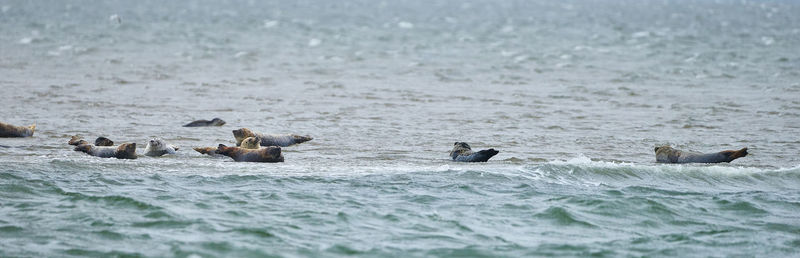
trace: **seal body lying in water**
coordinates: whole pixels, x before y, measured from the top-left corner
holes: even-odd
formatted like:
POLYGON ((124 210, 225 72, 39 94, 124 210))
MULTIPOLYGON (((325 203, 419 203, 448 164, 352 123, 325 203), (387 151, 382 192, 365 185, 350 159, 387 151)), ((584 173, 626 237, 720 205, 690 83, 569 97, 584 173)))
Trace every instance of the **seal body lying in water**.
POLYGON ((164 140, 158 138, 154 138, 150 140, 146 146, 144 156, 156 157, 168 154, 175 154, 179 148, 175 146, 167 144, 164 140))
POLYGON ((103 158, 111 158, 113 157, 119 159, 137 159, 135 148, 136 150, 136 143, 124 143, 118 146, 97 146, 90 144, 82 144, 75 147, 74 151, 81 151, 90 155, 103 158))
POLYGON ((197 120, 184 125, 182 126, 185 127, 197 127, 216 126, 221 126, 225 124, 226 124, 226 122, 219 118, 214 118, 211 120, 197 120))
POLYGON ((464 162, 486 162, 492 157, 499 153, 499 151, 493 149, 483 150, 477 152, 473 152, 468 144, 464 142, 455 142, 453 150, 450 153, 451 158, 455 161, 464 162))
POLYGON ((281 148, 277 146, 272 146, 256 149, 246 149, 238 147, 228 147, 221 143, 217 148, 216 153, 233 158, 236 162, 283 162, 284 158, 281 152, 281 148))
MULTIPOLYGON (((257 149, 261 148, 260 143, 260 139, 255 137, 248 137, 241 142, 240 148, 251 149, 257 149)), ((216 153, 217 147, 195 147, 194 150, 202 154, 205 154, 213 156, 219 156, 221 155, 216 153)))
POLYGON ((685 151, 675 149, 669 146, 660 146, 655 147, 656 161, 658 163, 715 163, 730 162, 741 157, 745 157, 748 153, 746 147, 739 150, 727 150, 715 153, 704 153, 685 151))
POLYGON ((17 126, 0 122, 0 137, 4 137, 8 138, 15 137, 29 137, 33 136, 35 129, 36 125, 34 124, 26 127, 22 126, 17 126))
POLYGON ((247 128, 241 128, 233 131, 236 141, 236 145, 239 146, 244 139, 248 137, 254 137, 259 138, 262 146, 275 146, 286 147, 292 145, 301 143, 312 140, 313 138, 309 136, 303 136, 292 134, 265 134, 257 133, 253 132, 247 128))
MULTIPOLYGON (((110 139, 101 136, 96 139, 94 145, 97 146, 112 146, 115 144, 110 139)), ((72 136, 72 137, 68 143, 70 145, 74 145, 76 146, 84 144, 89 144, 88 142, 82 139, 82 137, 75 135, 76 136, 72 136)))

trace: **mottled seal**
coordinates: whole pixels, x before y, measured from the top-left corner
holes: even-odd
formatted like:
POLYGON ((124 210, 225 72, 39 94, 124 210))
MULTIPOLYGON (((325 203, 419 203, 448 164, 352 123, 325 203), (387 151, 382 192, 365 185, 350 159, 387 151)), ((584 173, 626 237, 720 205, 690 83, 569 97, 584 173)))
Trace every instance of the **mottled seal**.
POLYGON ((89 144, 87 141, 83 140, 80 136, 76 135, 74 136, 72 136, 68 143, 69 145, 73 145, 77 146, 80 145, 89 144))
POLYGON ((102 137, 98 137, 95 141, 95 144, 93 145, 100 146, 113 146, 114 144, 114 142, 107 138, 100 136, 102 137))
MULTIPOLYGON (((114 145, 113 141, 105 137, 98 137, 95 141, 94 145, 97 146, 112 146, 114 145)), ((72 136, 72 137, 68 143, 70 145, 74 145, 76 146, 85 144, 89 144, 90 143, 82 139, 82 137, 75 135, 76 136, 72 136)))
POLYGON ((244 139, 248 137, 255 137, 259 138, 262 146, 275 146, 286 147, 292 145, 301 143, 312 140, 313 138, 309 136, 303 136, 292 134, 267 134, 255 133, 250 130, 246 128, 241 128, 233 131, 236 141, 236 145, 239 146, 244 139))
POLYGON ((196 127, 215 126, 221 126, 225 124, 226 124, 226 122, 219 118, 213 118, 211 121, 207 120, 197 120, 184 125, 183 127, 196 127))
MULTIPOLYGON (((257 149, 261 148, 260 143, 260 139, 255 137, 249 137, 245 139, 244 139, 239 147, 241 148, 250 149, 257 149)), ((215 156, 220 155, 216 153, 217 147, 195 147, 194 150, 202 154, 206 154, 208 155, 215 156)))
POLYGON ((164 140, 158 138, 154 138, 149 140, 146 146, 144 153, 145 156, 156 157, 161 156, 167 154, 175 154, 179 148, 175 146, 166 144, 164 140))
POLYGON ((663 146, 658 146, 654 148, 657 163, 715 163, 730 162, 741 157, 745 157, 748 153, 746 147, 739 150, 727 150, 715 153, 704 153, 684 151, 675 149, 667 145, 663 146))
POLYGON ((450 153, 451 158, 455 161, 464 162, 486 162, 492 157, 499 153, 499 151, 493 149, 483 150, 477 152, 473 152, 468 144, 464 142, 455 142, 453 150, 450 153))
POLYGON ((105 158, 109 158, 114 157, 118 159, 137 159, 135 148, 136 150, 136 143, 124 143, 118 146, 97 146, 90 144, 82 144, 75 147, 74 151, 81 151, 93 156, 105 158))
POLYGON ((217 148, 216 153, 227 156, 232 158, 238 162, 283 162, 284 158, 281 152, 281 148, 277 146, 272 146, 256 149, 247 149, 236 147, 228 147, 221 143, 217 148))
POLYGON ((29 137, 33 136, 35 129, 36 125, 34 124, 26 127, 22 126, 17 126, 0 122, 0 137, 4 137, 8 138, 15 137, 29 137))

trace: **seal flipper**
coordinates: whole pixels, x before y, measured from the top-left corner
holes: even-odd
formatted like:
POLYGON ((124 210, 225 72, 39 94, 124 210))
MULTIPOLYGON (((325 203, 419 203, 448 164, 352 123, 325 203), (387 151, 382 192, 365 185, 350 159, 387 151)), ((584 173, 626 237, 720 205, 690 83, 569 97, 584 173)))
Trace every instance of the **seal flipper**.
POLYGON ((202 154, 213 155, 217 154, 216 153, 217 148, 215 147, 195 147, 194 150, 202 154))

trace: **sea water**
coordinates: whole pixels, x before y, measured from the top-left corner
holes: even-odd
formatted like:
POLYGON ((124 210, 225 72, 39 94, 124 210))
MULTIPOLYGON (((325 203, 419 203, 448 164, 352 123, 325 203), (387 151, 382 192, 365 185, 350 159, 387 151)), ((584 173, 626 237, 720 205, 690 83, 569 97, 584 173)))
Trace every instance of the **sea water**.
POLYGON ((38 126, 33 138, 0 139, 0 256, 157 256, 200 257, 327 256, 403 257, 458 256, 800 256, 800 14, 797 1, 626 0, 512 1, 19 1, 0 0, 0 122, 38 126), (190 148, 235 144, 231 131, 243 127, 264 133, 293 133, 315 137, 311 142, 283 148, 284 163, 237 163, 228 158, 201 155, 190 148), (181 148, 177 155, 131 160, 103 159, 76 152, 66 143, 72 135, 109 137, 117 143, 135 142, 141 154, 147 140, 156 136, 181 148), (655 164, 654 147, 664 143, 683 150, 710 152, 748 147, 750 155, 727 164, 655 164), (447 156, 455 141, 466 141, 475 149, 495 148, 501 152, 485 164, 454 163, 447 156), (218 117, 228 122, 223 127, 183 128, 185 122, 218 117))

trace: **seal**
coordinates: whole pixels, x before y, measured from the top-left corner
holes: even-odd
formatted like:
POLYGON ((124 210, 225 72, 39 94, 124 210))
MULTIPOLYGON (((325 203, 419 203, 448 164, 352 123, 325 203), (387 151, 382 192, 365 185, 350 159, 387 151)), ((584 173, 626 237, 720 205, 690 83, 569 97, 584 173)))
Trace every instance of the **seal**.
POLYGON ((16 138, 27 137, 31 137, 34 133, 36 125, 34 124, 26 127, 22 126, 17 126, 0 122, 0 137, 9 138, 15 137, 16 138))
POLYGON ((303 136, 292 134, 267 134, 255 133, 247 128, 241 128, 233 131, 236 141, 236 145, 240 146, 243 140, 248 137, 255 137, 259 138, 262 146, 273 146, 286 147, 292 145, 301 143, 313 140, 313 138, 309 136, 303 136))
POLYGON ((745 157, 748 153, 746 147, 739 150, 727 150, 715 153, 704 153, 685 151, 675 149, 667 145, 663 146, 658 146, 654 148, 657 163, 720 163, 724 162, 728 163, 738 158, 745 157))
POLYGON ((75 136, 72 136, 68 143, 70 145, 76 145, 74 146, 89 144, 88 142, 82 139, 83 138, 77 135, 73 135, 75 136))
POLYGON ((184 125, 182 126, 185 127, 198 127, 217 126, 221 126, 225 124, 226 124, 226 122, 219 118, 213 118, 211 121, 207 120, 197 120, 184 125))
POLYGON ((146 146, 144 156, 156 157, 161 156, 167 154, 175 154, 179 148, 175 146, 166 144, 164 140, 157 138, 150 139, 146 146))
POLYGON ((102 137, 98 137, 95 141, 95 144, 93 145, 100 146, 113 146, 114 144, 114 142, 107 138, 100 136, 102 137))
POLYGON ((75 147, 74 151, 81 151, 90 155, 103 158, 109 158, 113 157, 119 159, 135 159, 137 158, 135 150, 137 145, 134 143, 124 143, 118 146, 97 146, 90 144, 82 144, 75 147))
POLYGON ((464 142, 455 142, 453 150, 450 153, 451 158, 455 161, 464 162, 486 162, 492 157, 499 153, 499 151, 493 149, 483 150, 477 152, 473 152, 468 144, 464 142))
MULTIPOLYGON (((97 146, 112 146, 114 145, 113 141, 105 137, 98 137, 95 141, 94 145, 97 146)), ((82 139, 82 137, 75 135, 76 136, 72 136, 68 144, 78 146, 78 145, 89 144, 88 142, 82 139)))
MULTIPOLYGON (((251 149, 257 149, 261 148, 260 143, 260 139, 255 137, 248 137, 242 141, 240 148, 251 149)), ((220 155, 216 153, 217 147, 195 147, 194 150, 202 154, 205 154, 213 156, 218 156, 220 155)))
POLYGON ((228 147, 221 143, 217 148, 216 153, 233 158, 236 162, 268 162, 272 163, 277 162, 283 162, 284 158, 281 152, 281 148, 277 146, 272 146, 256 149, 247 149, 236 147, 228 147))

